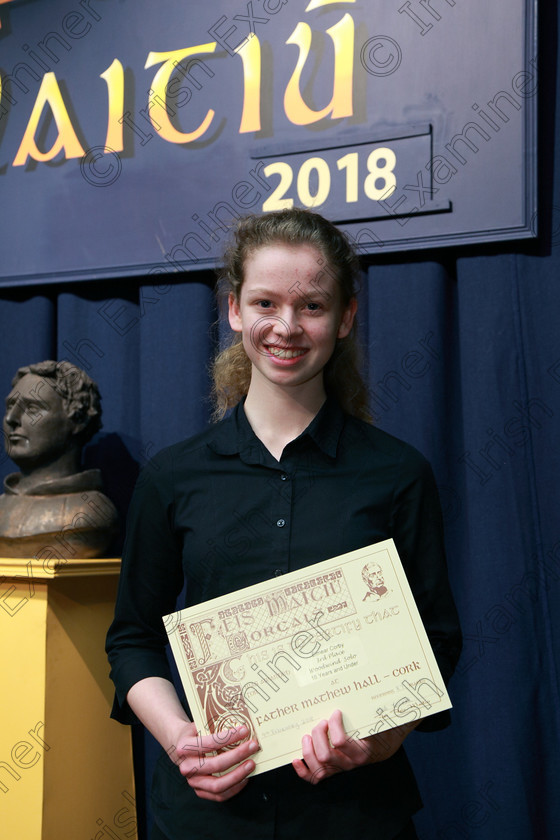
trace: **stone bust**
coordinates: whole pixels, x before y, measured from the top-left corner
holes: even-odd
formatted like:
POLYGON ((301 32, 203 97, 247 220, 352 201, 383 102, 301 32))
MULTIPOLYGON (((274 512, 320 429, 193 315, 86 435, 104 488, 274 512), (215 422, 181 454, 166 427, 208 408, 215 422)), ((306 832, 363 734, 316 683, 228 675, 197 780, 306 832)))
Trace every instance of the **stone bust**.
POLYGON ((100 470, 80 470, 82 448, 101 427, 101 400, 97 386, 84 371, 65 361, 46 361, 20 368, 12 381, 12 388, 7 397, 3 426, 6 451, 21 471, 6 476, 3 493, 0 497, 0 557, 36 557, 43 560, 100 557, 108 547, 117 529, 117 515, 115 507, 103 493, 100 470))

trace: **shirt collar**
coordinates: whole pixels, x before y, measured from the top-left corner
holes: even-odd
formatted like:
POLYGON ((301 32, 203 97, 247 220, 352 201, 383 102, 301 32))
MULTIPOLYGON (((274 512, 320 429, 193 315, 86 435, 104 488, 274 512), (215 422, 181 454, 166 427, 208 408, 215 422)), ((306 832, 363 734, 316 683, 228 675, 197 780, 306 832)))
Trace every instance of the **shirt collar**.
MULTIPOLYGON (((241 454, 247 463, 264 463, 265 459, 264 446, 255 434, 244 412, 242 399, 235 407, 229 416, 216 427, 214 436, 208 443, 211 449, 219 454, 228 455, 241 454)), ((322 452, 332 458, 336 457, 339 439, 345 420, 345 414, 335 399, 327 398, 317 415, 299 437, 287 446, 293 446, 306 437, 310 437, 322 452)))

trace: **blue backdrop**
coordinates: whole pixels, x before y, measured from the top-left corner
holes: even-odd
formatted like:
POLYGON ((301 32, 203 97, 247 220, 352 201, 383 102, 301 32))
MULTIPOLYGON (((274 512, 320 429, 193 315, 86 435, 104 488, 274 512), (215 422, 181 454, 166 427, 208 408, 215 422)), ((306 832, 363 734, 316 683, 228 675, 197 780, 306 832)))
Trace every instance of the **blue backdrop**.
MULTIPOLYGON (((450 572, 465 635, 464 653, 450 687, 454 708, 452 728, 433 734, 414 733, 407 743, 426 805, 415 821, 422 840, 529 840, 556 840, 560 833, 559 662, 560 521, 559 512, 560 442, 560 343, 558 339, 560 292, 560 198, 555 116, 555 56, 556 9, 548 9, 545 24, 549 37, 542 54, 541 123, 541 235, 537 243, 464 252, 448 250, 403 260, 401 256, 367 265, 361 297, 361 322, 377 424, 417 446, 433 463, 443 500, 450 572)), ((3 347, 0 375, 5 394, 17 366, 48 358, 67 358, 83 367, 99 383, 104 403, 104 428, 85 453, 88 464, 102 467, 108 491, 124 515, 137 468, 161 447, 199 431, 207 421, 209 411, 207 366, 215 341, 212 275, 200 273, 180 276, 166 286, 153 286, 156 278, 1 291, 0 320, 3 347)), ((154 746, 138 738, 139 796, 141 806, 144 763, 149 775, 154 746)), ((5 455, 0 466, 3 476, 14 468, 5 455)))

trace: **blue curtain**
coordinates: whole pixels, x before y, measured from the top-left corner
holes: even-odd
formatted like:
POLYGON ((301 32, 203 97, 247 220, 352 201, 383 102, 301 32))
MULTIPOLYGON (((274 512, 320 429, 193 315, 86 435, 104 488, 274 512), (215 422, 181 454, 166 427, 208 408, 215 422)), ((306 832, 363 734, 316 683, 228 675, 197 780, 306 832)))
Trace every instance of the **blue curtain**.
MULTIPOLYGON (((560 647, 560 437, 557 419, 560 415, 560 195, 558 173, 553 45, 548 43, 542 55, 540 236, 537 243, 386 258, 365 266, 360 322, 377 424, 418 447, 433 463, 443 502, 450 573, 465 636, 464 653, 450 687, 454 708, 452 727, 439 733, 414 733, 407 742, 426 806, 415 820, 421 840, 529 840, 556 840, 560 829, 560 706, 558 668, 560 647)), ((66 358, 84 368, 99 384, 103 398, 103 429, 85 451, 86 464, 103 469, 107 489, 124 517, 138 468, 160 448, 199 431, 208 420, 208 365, 217 337, 212 275, 201 273, 168 277, 1 291, 0 326, 3 343, 0 386, 7 395, 11 378, 18 366, 49 358, 66 358)), ((136 736, 138 780, 143 815, 143 778, 149 775, 155 749, 150 739, 136 736)), ((3 452, 0 456, 2 477, 14 468, 3 452)), ((555 12, 548 10, 550 41, 554 40, 555 12)))

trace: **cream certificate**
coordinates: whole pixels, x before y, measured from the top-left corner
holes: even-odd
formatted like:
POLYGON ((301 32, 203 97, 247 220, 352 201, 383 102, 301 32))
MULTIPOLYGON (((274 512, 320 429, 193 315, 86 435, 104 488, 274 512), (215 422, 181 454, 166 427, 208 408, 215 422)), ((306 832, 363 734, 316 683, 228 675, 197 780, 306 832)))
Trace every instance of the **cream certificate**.
POLYGON ((301 738, 339 707, 349 736, 364 737, 452 707, 393 541, 389 539, 163 617, 195 723, 203 735, 246 723, 262 748, 254 757, 257 774, 301 758, 301 738))

